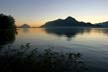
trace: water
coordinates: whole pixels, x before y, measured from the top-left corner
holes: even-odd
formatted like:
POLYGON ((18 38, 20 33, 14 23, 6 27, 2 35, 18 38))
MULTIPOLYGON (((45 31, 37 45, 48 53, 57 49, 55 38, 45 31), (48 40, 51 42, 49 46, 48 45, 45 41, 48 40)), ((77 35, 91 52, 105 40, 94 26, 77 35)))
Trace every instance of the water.
POLYGON ((25 29, 21 29, 19 28, 17 29, 18 33, 16 36, 16 39, 12 42, 11 40, 11 44, 15 47, 19 46, 26 43, 31 43, 31 46, 41 48, 48 48, 53 47, 53 49, 58 50, 64 52, 70 52, 81 53, 82 57, 82 58, 87 66, 89 70, 87 71, 90 72, 108 72, 108 29, 106 28, 46 28, 48 29, 42 28, 37 28, 25 29))

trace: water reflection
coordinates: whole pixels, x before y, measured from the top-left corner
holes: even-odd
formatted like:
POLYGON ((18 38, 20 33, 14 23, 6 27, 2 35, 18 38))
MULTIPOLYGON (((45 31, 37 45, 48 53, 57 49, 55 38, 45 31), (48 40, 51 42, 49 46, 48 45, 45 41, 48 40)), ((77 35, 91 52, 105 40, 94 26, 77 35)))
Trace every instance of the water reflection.
POLYGON ((13 43, 15 40, 15 34, 16 34, 15 30, 0 30, 0 46, 5 45, 11 43, 13 43))
POLYGON ((22 28, 24 33, 25 33, 29 32, 29 28, 22 28))
POLYGON ((108 35, 108 29, 106 28, 107 29, 103 28, 45 28, 44 30, 49 34, 53 34, 60 37, 63 36, 65 36, 69 42, 72 38, 76 37, 78 34, 89 34, 94 33, 94 37, 96 33, 97 35, 97 33, 100 34, 100 33, 108 35))
POLYGON ((103 29, 102 31, 104 34, 108 36, 108 29, 106 28, 107 29, 103 29))
POLYGON ((45 31, 49 34, 54 34, 58 36, 63 36, 67 37, 68 42, 69 41, 73 38, 76 37, 77 34, 82 34, 86 32, 88 32, 89 33, 91 29, 79 28, 45 28, 45 31))

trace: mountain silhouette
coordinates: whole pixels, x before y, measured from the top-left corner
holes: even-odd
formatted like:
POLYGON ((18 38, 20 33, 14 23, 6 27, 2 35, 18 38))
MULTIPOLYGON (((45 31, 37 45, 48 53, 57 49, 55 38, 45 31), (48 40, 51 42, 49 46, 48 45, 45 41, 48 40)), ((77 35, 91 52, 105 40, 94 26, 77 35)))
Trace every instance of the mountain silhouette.
POLYGON ((108 21, 100 23, 97 23, 97 25, 100 25, 102 27, 108 27, 108 21))
POLYGON ((59 19, 52 21, 50 21, 41 26, 42 27, 98 27, 98 25, 94 25, 90 23, 80 22, 78 21, 74 18, 70 16, 68 17, 67 18, 63 20, 64 19, 59 19))

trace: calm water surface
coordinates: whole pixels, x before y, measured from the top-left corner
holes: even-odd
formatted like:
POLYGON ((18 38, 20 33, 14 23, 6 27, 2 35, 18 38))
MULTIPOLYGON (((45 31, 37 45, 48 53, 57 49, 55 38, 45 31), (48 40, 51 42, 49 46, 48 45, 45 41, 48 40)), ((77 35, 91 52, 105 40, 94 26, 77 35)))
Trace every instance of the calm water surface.
POLYGON ((108 29, 106 28, 49 28, 45 29, 39 28, 23 29, 18 28, 20 29, 16 30, 18 31, 18 35, 17 33, 16 38, 14 42, 13 41, 13 46, 18 46, 22 44, 29 43, 31 43, 31 46, 35 46, 41 48, 45 48, 52 47, 56 50, 58 50, 64 52, 74 52, 78 53, 77 52, 81 53, 82 57, 82 58, 85 62, 87 65, 89 69, 89 72, 108 72, 108 29))

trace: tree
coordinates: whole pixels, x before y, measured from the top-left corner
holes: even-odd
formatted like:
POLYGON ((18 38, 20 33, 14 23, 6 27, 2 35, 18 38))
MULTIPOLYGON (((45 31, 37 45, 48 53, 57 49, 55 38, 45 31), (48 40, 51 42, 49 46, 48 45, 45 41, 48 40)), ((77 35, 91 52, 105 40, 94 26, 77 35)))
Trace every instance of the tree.
POLYGON ((8 15, 0 14, 0 29, 15 29, 16 28, 15 24, 15 20, 12 16, 8 15))

